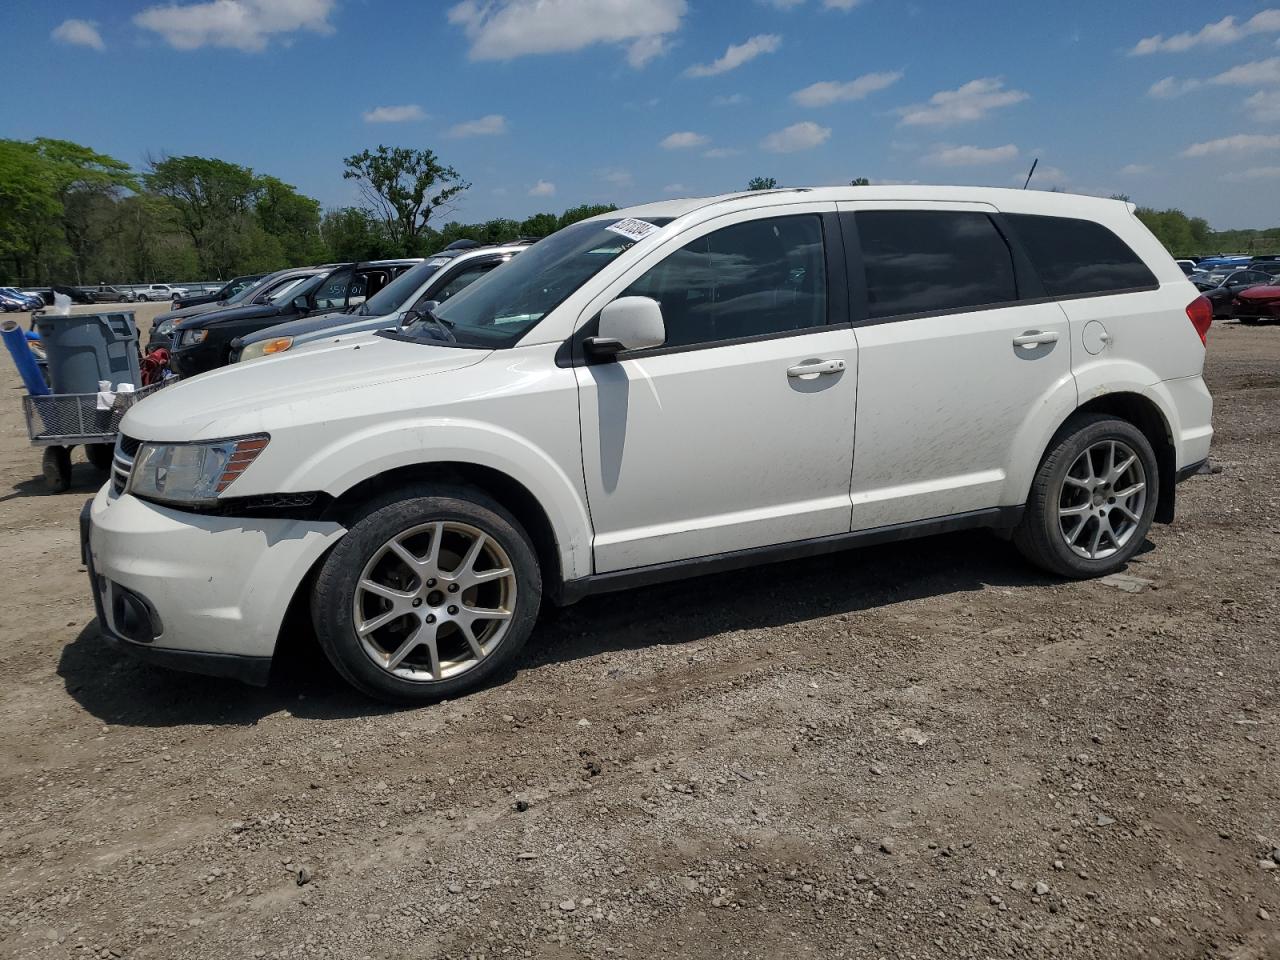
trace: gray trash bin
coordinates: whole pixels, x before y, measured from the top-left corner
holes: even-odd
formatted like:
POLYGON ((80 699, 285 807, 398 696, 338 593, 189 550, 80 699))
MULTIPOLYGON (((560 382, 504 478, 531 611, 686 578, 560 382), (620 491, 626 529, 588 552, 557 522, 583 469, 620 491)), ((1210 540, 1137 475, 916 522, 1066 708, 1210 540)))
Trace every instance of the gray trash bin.
POLYGON ((109 380, 113 387, 124 381, 141 386, 141 377, 137 330, 132 311, 97 314, 75 314, 64 316, 42 315, 36 317, 36 328, 45 347, 50 381, 54 394, 83 394, 96 392, 100 381, 109 380))

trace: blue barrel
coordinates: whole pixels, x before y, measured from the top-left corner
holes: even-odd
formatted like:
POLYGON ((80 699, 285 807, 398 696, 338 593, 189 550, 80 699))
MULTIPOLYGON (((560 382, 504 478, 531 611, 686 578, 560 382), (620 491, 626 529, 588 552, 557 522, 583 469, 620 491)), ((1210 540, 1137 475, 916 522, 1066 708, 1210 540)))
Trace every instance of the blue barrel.
POLYGON ((100 381, 110 381, 113 388, 124 381, 141 386, 141 377, 137 330, 132 311, 100 314, 42 315, 35 317, 36 328, 45 346, 49 376, 55 394, 96 393, 100 381))

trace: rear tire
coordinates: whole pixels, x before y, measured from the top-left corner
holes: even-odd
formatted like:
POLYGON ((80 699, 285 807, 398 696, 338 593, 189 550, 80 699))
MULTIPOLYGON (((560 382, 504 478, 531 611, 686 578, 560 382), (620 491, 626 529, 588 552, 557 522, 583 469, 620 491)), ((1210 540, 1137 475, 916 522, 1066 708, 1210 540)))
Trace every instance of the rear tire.
POLYGON ((469 692, 514 662, 535 624, 541 600, 542 582, 537 558, 527 534, 510 514, 480 490, 423 483, 366 504, 321 567, 312 595, 312 615, 320 645, 338 672, 356 688, 374 698, 397 704, 424 704, 469 692))
POLYGON ((1067 578, 1084 579, 1106 575, 1121 569, 1144 543, 1157 507, 1159 480, 1157 461, 1149 441, 1132 423, 1104 414, 1089 414, 1073 419, 1056 434, 1034 478, 1022 520, 1013 535, 1015 545, 1028 560, 1047 571, 1067 578))

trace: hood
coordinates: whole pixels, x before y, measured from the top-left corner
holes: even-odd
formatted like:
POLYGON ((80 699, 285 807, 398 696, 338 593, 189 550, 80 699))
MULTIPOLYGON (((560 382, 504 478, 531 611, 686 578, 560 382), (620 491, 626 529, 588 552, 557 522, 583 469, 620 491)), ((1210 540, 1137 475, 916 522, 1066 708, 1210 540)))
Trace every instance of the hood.
POLYGON ((121 422, 121 432, 141 440, 178 441, 209 439, 271 430, 282 424, 325 417, 327 404, 338 415, 355 391, 365 391, 393 382, 421 378, 470 366, 485 358, 491 351, 419 344, 369 336, 223 367, 170 386, 132 407, 121 422))
POLYGON ((290 309, 291 305, 262 304, 228 308, 216 308, 210 311, 201 312, 178 323, 175 329, 182 330, 202 328, 226 322, 267 318, 280 315, 290 309))
POLYGON ((1261 285, 1247 288, 1236 295, 1239 299, 1258 300, 1269 300, 1280 299, 1280 285, 1272 284, 1270 285, 1261 285))
POLYGON ((361 317, 342 311, 332 311, 300 318, 275 325, 264 330, 245 335, 242 339, 241 343, 250 343, 265 339, 308 334, 330 327, 344 326, 351 321, 376 319, 372 317, 361 317))

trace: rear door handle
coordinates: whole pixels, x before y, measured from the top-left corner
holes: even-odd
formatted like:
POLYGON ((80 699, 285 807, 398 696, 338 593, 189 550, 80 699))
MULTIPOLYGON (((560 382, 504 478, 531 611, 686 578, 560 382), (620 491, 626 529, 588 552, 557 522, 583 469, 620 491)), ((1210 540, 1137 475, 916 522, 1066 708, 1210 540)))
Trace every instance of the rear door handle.
POLYGON ((1056 343, 1059 339, 1059 334, 1054 331, 1036 331, 1032 330, 1015 337, 1012 342, 1015 346, 1029 348, 1040 345, 1056 343))
POLYGON ((831 359, 806 362, 788 368, 787 375, 791 378, 800 378, 814 376, 835 374, 844 371, 847 363, 842 359, 831 359))

